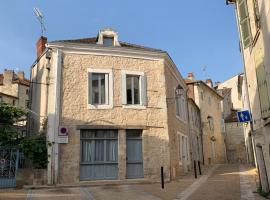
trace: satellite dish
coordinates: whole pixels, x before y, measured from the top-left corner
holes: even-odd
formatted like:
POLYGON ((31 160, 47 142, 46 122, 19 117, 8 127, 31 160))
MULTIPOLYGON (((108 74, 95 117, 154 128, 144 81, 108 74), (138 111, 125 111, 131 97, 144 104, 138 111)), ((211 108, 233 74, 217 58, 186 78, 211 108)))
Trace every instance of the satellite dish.
POLYGON ((43 36, 43 35, 46 30, 43 19, 43 15, 38 7, 34 7, 33 10, 37 18, 40 23, 41 29, 41 36, 43 36))

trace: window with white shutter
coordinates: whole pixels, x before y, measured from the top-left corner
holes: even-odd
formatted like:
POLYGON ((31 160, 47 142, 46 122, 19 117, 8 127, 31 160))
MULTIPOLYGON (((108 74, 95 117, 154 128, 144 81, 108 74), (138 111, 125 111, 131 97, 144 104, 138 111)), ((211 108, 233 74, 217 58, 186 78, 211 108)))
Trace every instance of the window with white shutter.
POLYGON ((252 43, 252 37, 250 25, 250 21, 248 12, 247 1, 245 0, 237 0, 237 4, 238 14, 239 22, 241 33, 242 42, 244 47, 245 48, 249 47, 252 43))

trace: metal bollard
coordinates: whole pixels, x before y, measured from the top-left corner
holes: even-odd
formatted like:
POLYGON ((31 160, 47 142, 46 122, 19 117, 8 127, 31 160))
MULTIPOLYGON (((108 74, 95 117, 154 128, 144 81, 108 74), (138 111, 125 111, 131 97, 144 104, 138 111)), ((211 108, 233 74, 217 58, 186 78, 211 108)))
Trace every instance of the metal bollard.
POLYGON ((197 172, 196 165, 196 161, 194 159, 194 171, 195 179, 197 179, 197 172))
POLYGON ((200 163, 200 161, 198 161, 199 174, 202 175, 200 163))
POLYGON ((162 166, 161 169, 161 188, 164 189, 164 171, 162 166))

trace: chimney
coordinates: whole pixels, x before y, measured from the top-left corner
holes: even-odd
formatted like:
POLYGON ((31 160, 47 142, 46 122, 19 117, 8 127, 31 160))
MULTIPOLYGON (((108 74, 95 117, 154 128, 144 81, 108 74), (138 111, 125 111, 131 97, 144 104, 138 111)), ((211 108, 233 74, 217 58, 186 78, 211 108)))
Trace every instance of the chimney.
POLYGON ((188 73, 188 78, 189 80, 193 80, 194 78, 194 76, 192 72, 188 73))
POLYGON ((19 79, 24 80, 24 72, 23 71, 19 71, 18 73, 17 71, 17 75, 19 79))
POLYGON ((40 57, 41 53, 42 54, 46 47, 45 46, 46 42, 47 44, 47 38, 43 36, 41 36, 37 42, 36 45, 37 57, 40 57))
POLYGON ((211 79, 207 79, 205 82, 209 87, 213 88, 213 83, 211 79))
POLYGON ((8 85, 12 83, 14 75, 14 71, 13 70, 9 70, 5 69, 3 74, 4 80, 3 78, 3 83, 4 85, 8 85))

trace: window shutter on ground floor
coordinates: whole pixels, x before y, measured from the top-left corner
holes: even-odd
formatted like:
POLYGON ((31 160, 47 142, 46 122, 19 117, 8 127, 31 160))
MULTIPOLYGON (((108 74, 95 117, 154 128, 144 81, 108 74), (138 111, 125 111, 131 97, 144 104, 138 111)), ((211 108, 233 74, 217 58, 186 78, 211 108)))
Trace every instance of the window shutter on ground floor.
POLYGON ((262 118, 265 118, 270 117, 270 106, 268 90, 266 77, 266 73, 264 63, 264 53, 262 48, 255 50, 254 58, 256 67, 257 80, 259 96, 260 101, 262 118))
POLYGON ((88 104, 92 104, 92 98, 91 94, 92 86, 92 73, 88 73, 88 104))

